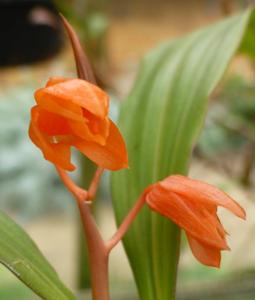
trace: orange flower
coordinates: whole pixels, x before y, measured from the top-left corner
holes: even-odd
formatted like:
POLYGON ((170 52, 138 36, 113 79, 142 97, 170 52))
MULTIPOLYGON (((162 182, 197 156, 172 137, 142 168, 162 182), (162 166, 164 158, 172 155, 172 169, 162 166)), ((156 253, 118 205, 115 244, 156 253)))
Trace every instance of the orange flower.
POLYGON ((127 154, 125 143, 118 129, 115 125, 108 117, 109 100, 107 94, 98 87, 84 80, 78 79, 68 79, 67 78, 50 78, 45 87, 40 89, 35 92, 35 99, 37 104, 31 109, 31 121, 29 131, 30 137, 34 144, 41 149, 45 158, 65 170, 71 171, 76 168, 71 162, 71 146, 75 147, 100 167, 112 170, 116 170, 127 167, 128 163, 127 154))
POLYGON ((215 187, 197 180, 193 180, 184 176, 176 175, 168 177, 162 181, 148 187, 144 192, 143 197, 151 209, 170 219, 179 226, 185 230, 190 247, 195 257, 203 264, 216 267, 220 267, 221 254, 220 250, 229 250, 226 240, 226 233, 216 213, 219 205, 229 210, 240 218, 245 219, 245 211, 232 199, 226 194, 215 187))

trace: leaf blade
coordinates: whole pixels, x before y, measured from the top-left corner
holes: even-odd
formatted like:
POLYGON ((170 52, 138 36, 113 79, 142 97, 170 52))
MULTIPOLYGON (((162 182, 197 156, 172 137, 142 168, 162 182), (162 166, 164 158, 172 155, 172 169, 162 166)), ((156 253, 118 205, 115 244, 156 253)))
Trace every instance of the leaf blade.
MULTIPOLYGON (((186 174, 193 147, 202 127, 207 107, 208 97, 224 73, 241 40, 250 16, 250 10, 241 14, 220 22, 182 38, 162 45, 148 54, 143 61, 135 85, 128 98, 123 104, 120 115, 120 127, 127 141, 130 161, 130 170, 123 171, 112 174, 112 189, 113 201, 117 223, 121 221, 139 195, 146 186, 173 173, 186 174)), ((124 239, 124 245, 130 261, 136 280, 141 299, 148 300, 156 299, 165 300, 174 299, 175 275, 171 275, 176 269, 179 252, 179 230, 173 223, 144 209, 124 239)))
POLYGON ((64 285, 60 280, 56 272, 46 260, 41 253, 30 237, 26 234, 24 230, 11 220, 7 215, 0 211, 0 263, 10 270, 15 276, 30 288, 43 299, 50 300, 74 300, 76 299, 72 293, 64 285))

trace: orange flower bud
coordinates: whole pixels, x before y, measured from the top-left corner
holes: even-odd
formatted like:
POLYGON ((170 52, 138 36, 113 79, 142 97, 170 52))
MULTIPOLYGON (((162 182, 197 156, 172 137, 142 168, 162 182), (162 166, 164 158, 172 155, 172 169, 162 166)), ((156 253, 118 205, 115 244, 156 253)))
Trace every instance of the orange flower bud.
POLYGON ((216 267, 220 267, 221 254, 221 250, 229 250, 226 240, 226 233, 217 215, 217 207, 221 206, 229 210, 240 218, 245 219, 245 212, 242 207, 226 194, 215 187, 197 180, 193 180, 181 175, 174 175, 168 177, 164 180, 150 186, 144 191, 143 197, 150 208, 156 212, 170 219, 176 224, 185 230, 191 250, 196 258, 203 264, 216 267))
POLYGON ((45 158, 64 170, 72 171, 76 168, 71 162, 71 154, 70 149, 72 145, 79 150, 100 167, 112 170, 116 170, 128 167, 128 161, 125 143, 117 127, 108 117, 109 102, 108 95, 98 87, 82 79, 50 78, 45 87, 40 89, 35 92, 35 99, 37 104, 31 109, 31 119, 29 133, 31 139, 35 145, 41 149, 45 158))

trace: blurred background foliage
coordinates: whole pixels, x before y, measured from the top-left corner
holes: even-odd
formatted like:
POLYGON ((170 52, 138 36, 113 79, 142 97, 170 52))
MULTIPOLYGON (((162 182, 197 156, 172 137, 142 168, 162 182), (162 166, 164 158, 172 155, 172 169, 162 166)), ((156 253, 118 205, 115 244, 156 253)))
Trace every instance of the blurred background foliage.
MULTIPOLYGON (((53 30, 59 38, 60 47, 52 50, 43 60, 34 58, 34 64, 27 65, 24 61, 15 61, 16 66, 0 68, 0 207, 26 228, 67 283, 75 289, 77 285, 78 245, 80 240, 76 222, 76 211, 70 197, 60 183, 51 165, 43 160, 41 154, 28 140, 27 133, 30 108, 33 104, 33 91, 43 85, 49 76, 75 76, 74 63, 68 42, 62 43, 63 29, 53 30)), ((56 9, 62 12, 76 28, 91 61, 100 84, 106 87, 116 101, 111 102, 113 116, 116 120, 118 112, 118 101, 126 95, 134 79, 140 57, 149 49, 165 39, 176 37, 234 13, 243 8, 253 1, 223 1, 217 0, 171 1, 141 0, 137 1, 75 0, 35 1, 24 0, 26 11, 17 8, 17 2, 22 5, 23 1, 11 1, 0 1, 13 10, 31 15, 29 5, 34 9, 36 5, 45 10, 33 10, 32 19, 28 26, 40 26, 45 29, 56 28, 51 18, 56 18, 56 9)), ((246 209, 252 214, 254 207, 255 176, 254 172, 255 140, 255 71, 255 19, 253 15, 248 33, 240 48, 240 53, 231 65, 222 83, 212 95, 205 126, 194 154, 191 169, 192 177, 205 179, 223 188, 237 198, 246 209)), ((228 299, 224 288, 235 291, 235 294, 228 292, 232 299, 254 300, 255 280, 254 272, 255 266, 255 245, 250 237, 255 227, 255 219, 249 218, 245 228, 233 225, 228 217, 224 215, 227 224, 236 241, 233 245, 233 251, 223 256, 223 268, 219 271, 206 268, 196 263, 188 251, 184 249, 181 260, 180 278, 182 283, 179 299, 228 299)), ((127 299, 134 299, 135 290, 129 267, 122 248, 118 247, 112 256, 112 288, 132 296, 127 299)), ((0 267, 0 299, 7 300, 37 299, 33 294, 2 267, 0 267)), ((98 221, 105 235, 110 236, 114 229, 114 222, 109 202, 110 196, 107 175, 101 188, 104 196, 98 209, 98 221)), ((14 45, 19 53, 27 48, 33 49, 33 36, 14 45)), ((19 23, 12 22, 18 35, 19 23)), ((81 175, 77 171, 74 176, 78 181, 81 175)), ((16 37, 8 36, 14 44, 16 37)), ((7 31, 7 27, 2 26, 0 31, 7 31)), ((41 34, 42 39, 47 37, 41 34)))
POLYGON ((228 78, 228 79, 214 98, 209 110, 204 130, 199 141, 197 148, 197 154, 204 158, 221 166, 231 177, 235 178, 245 185, 252 185, 252 175, 255 156, 255 128, 254 124, 255 118, 255 103, 254 98, 255 88, 254 84, 245 80, 241 76, 228 78), (237 168, 233 168, 232 158, 235 157, 239 160, 239 165, 237 162, 237 168), (223 160, 219 160, 218 157, 223 157, 223 160))

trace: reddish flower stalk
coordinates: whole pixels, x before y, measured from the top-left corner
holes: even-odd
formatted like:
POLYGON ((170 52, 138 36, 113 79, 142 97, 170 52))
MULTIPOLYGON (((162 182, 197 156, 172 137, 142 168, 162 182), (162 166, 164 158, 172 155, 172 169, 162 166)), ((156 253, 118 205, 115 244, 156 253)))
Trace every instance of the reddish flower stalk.
POLYGON ((102 175, 104 171, 104 169, 100 167, 99 166, 96 170, 90 186, 88 190, 88 200, 93 200, 96 194, 99 183, 102 175))
MULTIPOLYGON (((76 200, 78 206, 88 248, 90 269, 91 273, 91 279, 93 300, 109 300, 108 274, 108 265, 109 251, 108 251, 100 233, 90 210, 90 206, 89 197, 88 191, 82 189, 75 184, 66 173, 65 171, 57 167, 56 168, 60 177, 68 190, 73 194, 76 200)), ((91 186, 97 187, 98 179, 96 176, 96 180, 91 182, 91 186)))
POLYGON ((79 210, 82 222, 86 240, 88 248, 91 276, 92 292, 93 300, 109 300, 109 288, 108 269, 109 255, 111 251, 121 240, 129 228, 135 218, 145 203, 145 199, 141 197, 134 206, 111 239, 107 242, 104 242, 90 210, 91 199, 92 193, 89 197, 89 190, 92 190, 97 187, 99 178, 101 174, 102 170, 96 172, 96 174, 88 190, 87 191, 77 186, 62 168, 55 167, 62 181, 66 187, 73 195, 76 200, 79 210))
POLYGON ((126 217, 122 222, 122 223, 119 227, 116 232, 106 245, 108 253, 120 242, 134 220, 144 205, 145 203, 145 199, 144 197, 140 197, 134 205, 134 206, 130 211, 126 217))
POLYGON ((87 191, 77 186, 63 169, 56 167, 57 171, 65 186, 74 196, 78 205, 88 247, 91 276, 93 300, 109 300, 108 271, 108 267, 109 255, 111 251, 121 240, 129 228, 135 218, 142 208, 145 202, 144 197, 140 197, 113 236, 108 242, 104 242, 93 217, 90 210, 91 199, 88 191, 94 188, 96 188, 98 181, 98 176, 102 175, 98 171, 87 191))

